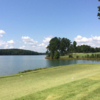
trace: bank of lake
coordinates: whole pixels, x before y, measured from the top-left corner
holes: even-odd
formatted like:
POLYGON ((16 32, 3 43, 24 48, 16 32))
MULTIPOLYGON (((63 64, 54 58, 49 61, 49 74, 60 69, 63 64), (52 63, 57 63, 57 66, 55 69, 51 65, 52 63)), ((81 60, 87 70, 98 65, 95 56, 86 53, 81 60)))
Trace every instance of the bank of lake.
MULTIPOLYGON (((88 57, 88 58, 85 56, 89 55, 87 56, 95 55, 99 54, 100 56, 100 52, 96 52, 98 53, 72 53, 62 56, 60 56, 59 60, 95 60, 100 61, 100 58, 94 58, 88 57), (69 55, 72 55, 72 57, 69 57, 69 55)), ((45 59, 51 59, 51 57, 45 57, 45 59)), ((54 57, 53 59, 55 59, 54 57)))

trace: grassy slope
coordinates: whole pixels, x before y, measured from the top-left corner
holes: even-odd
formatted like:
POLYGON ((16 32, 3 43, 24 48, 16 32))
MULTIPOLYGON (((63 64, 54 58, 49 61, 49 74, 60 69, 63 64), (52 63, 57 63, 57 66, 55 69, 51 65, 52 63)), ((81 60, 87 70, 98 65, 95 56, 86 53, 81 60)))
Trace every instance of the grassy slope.
POLYGON ((81 100, 88 100, 92 98, 94 99, 92 100, 100 100, 100 93, 99 95, 100 89, 100 65, 98 64, 78 64, 74 65, 71 65, 56 67, 49 68, 41 70, 39 70, 27 73, 12 75, 13 76, 0 77, 0 100, 14 100, 12 99, 21 100, 67 100, 65 99, 72 100, 81 100))
MULTIPOLYGON (((100 54, 100 52, 96 52, 98 53, 73 53, 73 58, 76 58, 76 56, 79 56, 79 58, 85 57, 86 55, 99 54, 100 54)), ((60 57, 61 59, 68 58, 70 57, 67 55, 66 56, 62 56, 60 57)))

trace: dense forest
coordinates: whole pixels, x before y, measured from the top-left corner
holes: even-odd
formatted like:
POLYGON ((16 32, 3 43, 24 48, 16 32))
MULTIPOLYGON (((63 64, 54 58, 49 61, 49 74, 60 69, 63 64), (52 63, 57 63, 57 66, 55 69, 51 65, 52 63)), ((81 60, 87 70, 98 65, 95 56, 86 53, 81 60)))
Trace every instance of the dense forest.
POLYGON ((0 55, 44 55, 46 53, 40 53, 33 51, 20 49, 0 49, 0 55))
POLYGON ((46 50, 47 57, 51 57, 51 59, 56 58, 54 59, 58 59, 61 54, 61 56, 71 53, 88 53, 92 52, 92 53, 96 52, 100 52, 100 48, 95 47, 97 48, 95 48, 88 45, 83 45, 77 46, 77 42, 75 41, 71 42, 71 40, 67 38, 61 38, 55 37, 51 39, 48 46, 47 47, 47 52, 46 50))

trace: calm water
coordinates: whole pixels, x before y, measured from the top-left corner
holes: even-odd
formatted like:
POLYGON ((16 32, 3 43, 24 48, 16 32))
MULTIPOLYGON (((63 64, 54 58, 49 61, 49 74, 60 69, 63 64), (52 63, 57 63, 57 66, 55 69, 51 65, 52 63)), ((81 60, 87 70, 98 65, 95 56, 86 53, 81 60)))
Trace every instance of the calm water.
POLYGON ((19 72, 24 70, 33 69, 47 67, 55 66, 66 65, 72 64, 85 63, 100 63, 100 61, 95 61, 79 60, 51 60, 45 59, 45 55, 40 55, 38 56, 0 56, 0 76, 10 75, 11 74, 15 74, 19 72))

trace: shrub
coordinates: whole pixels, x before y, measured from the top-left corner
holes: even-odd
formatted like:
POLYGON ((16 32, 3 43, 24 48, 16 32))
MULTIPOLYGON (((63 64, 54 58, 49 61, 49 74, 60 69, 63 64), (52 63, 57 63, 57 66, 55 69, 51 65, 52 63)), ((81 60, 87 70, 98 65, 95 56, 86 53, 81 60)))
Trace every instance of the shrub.
POLYGON ((86 58, 89 58, 89 55, 87 55, 86 58))
POLYGON ((79 58, 79 56, 76 56, 76 58, 79 58))
POLYGON ((73 55, 71 54, 69 54, 69 58, 73 58, 73 55))
POLYGON ((91 58, 95 58, 94 53, 93 55, 92 53, 91 58))

